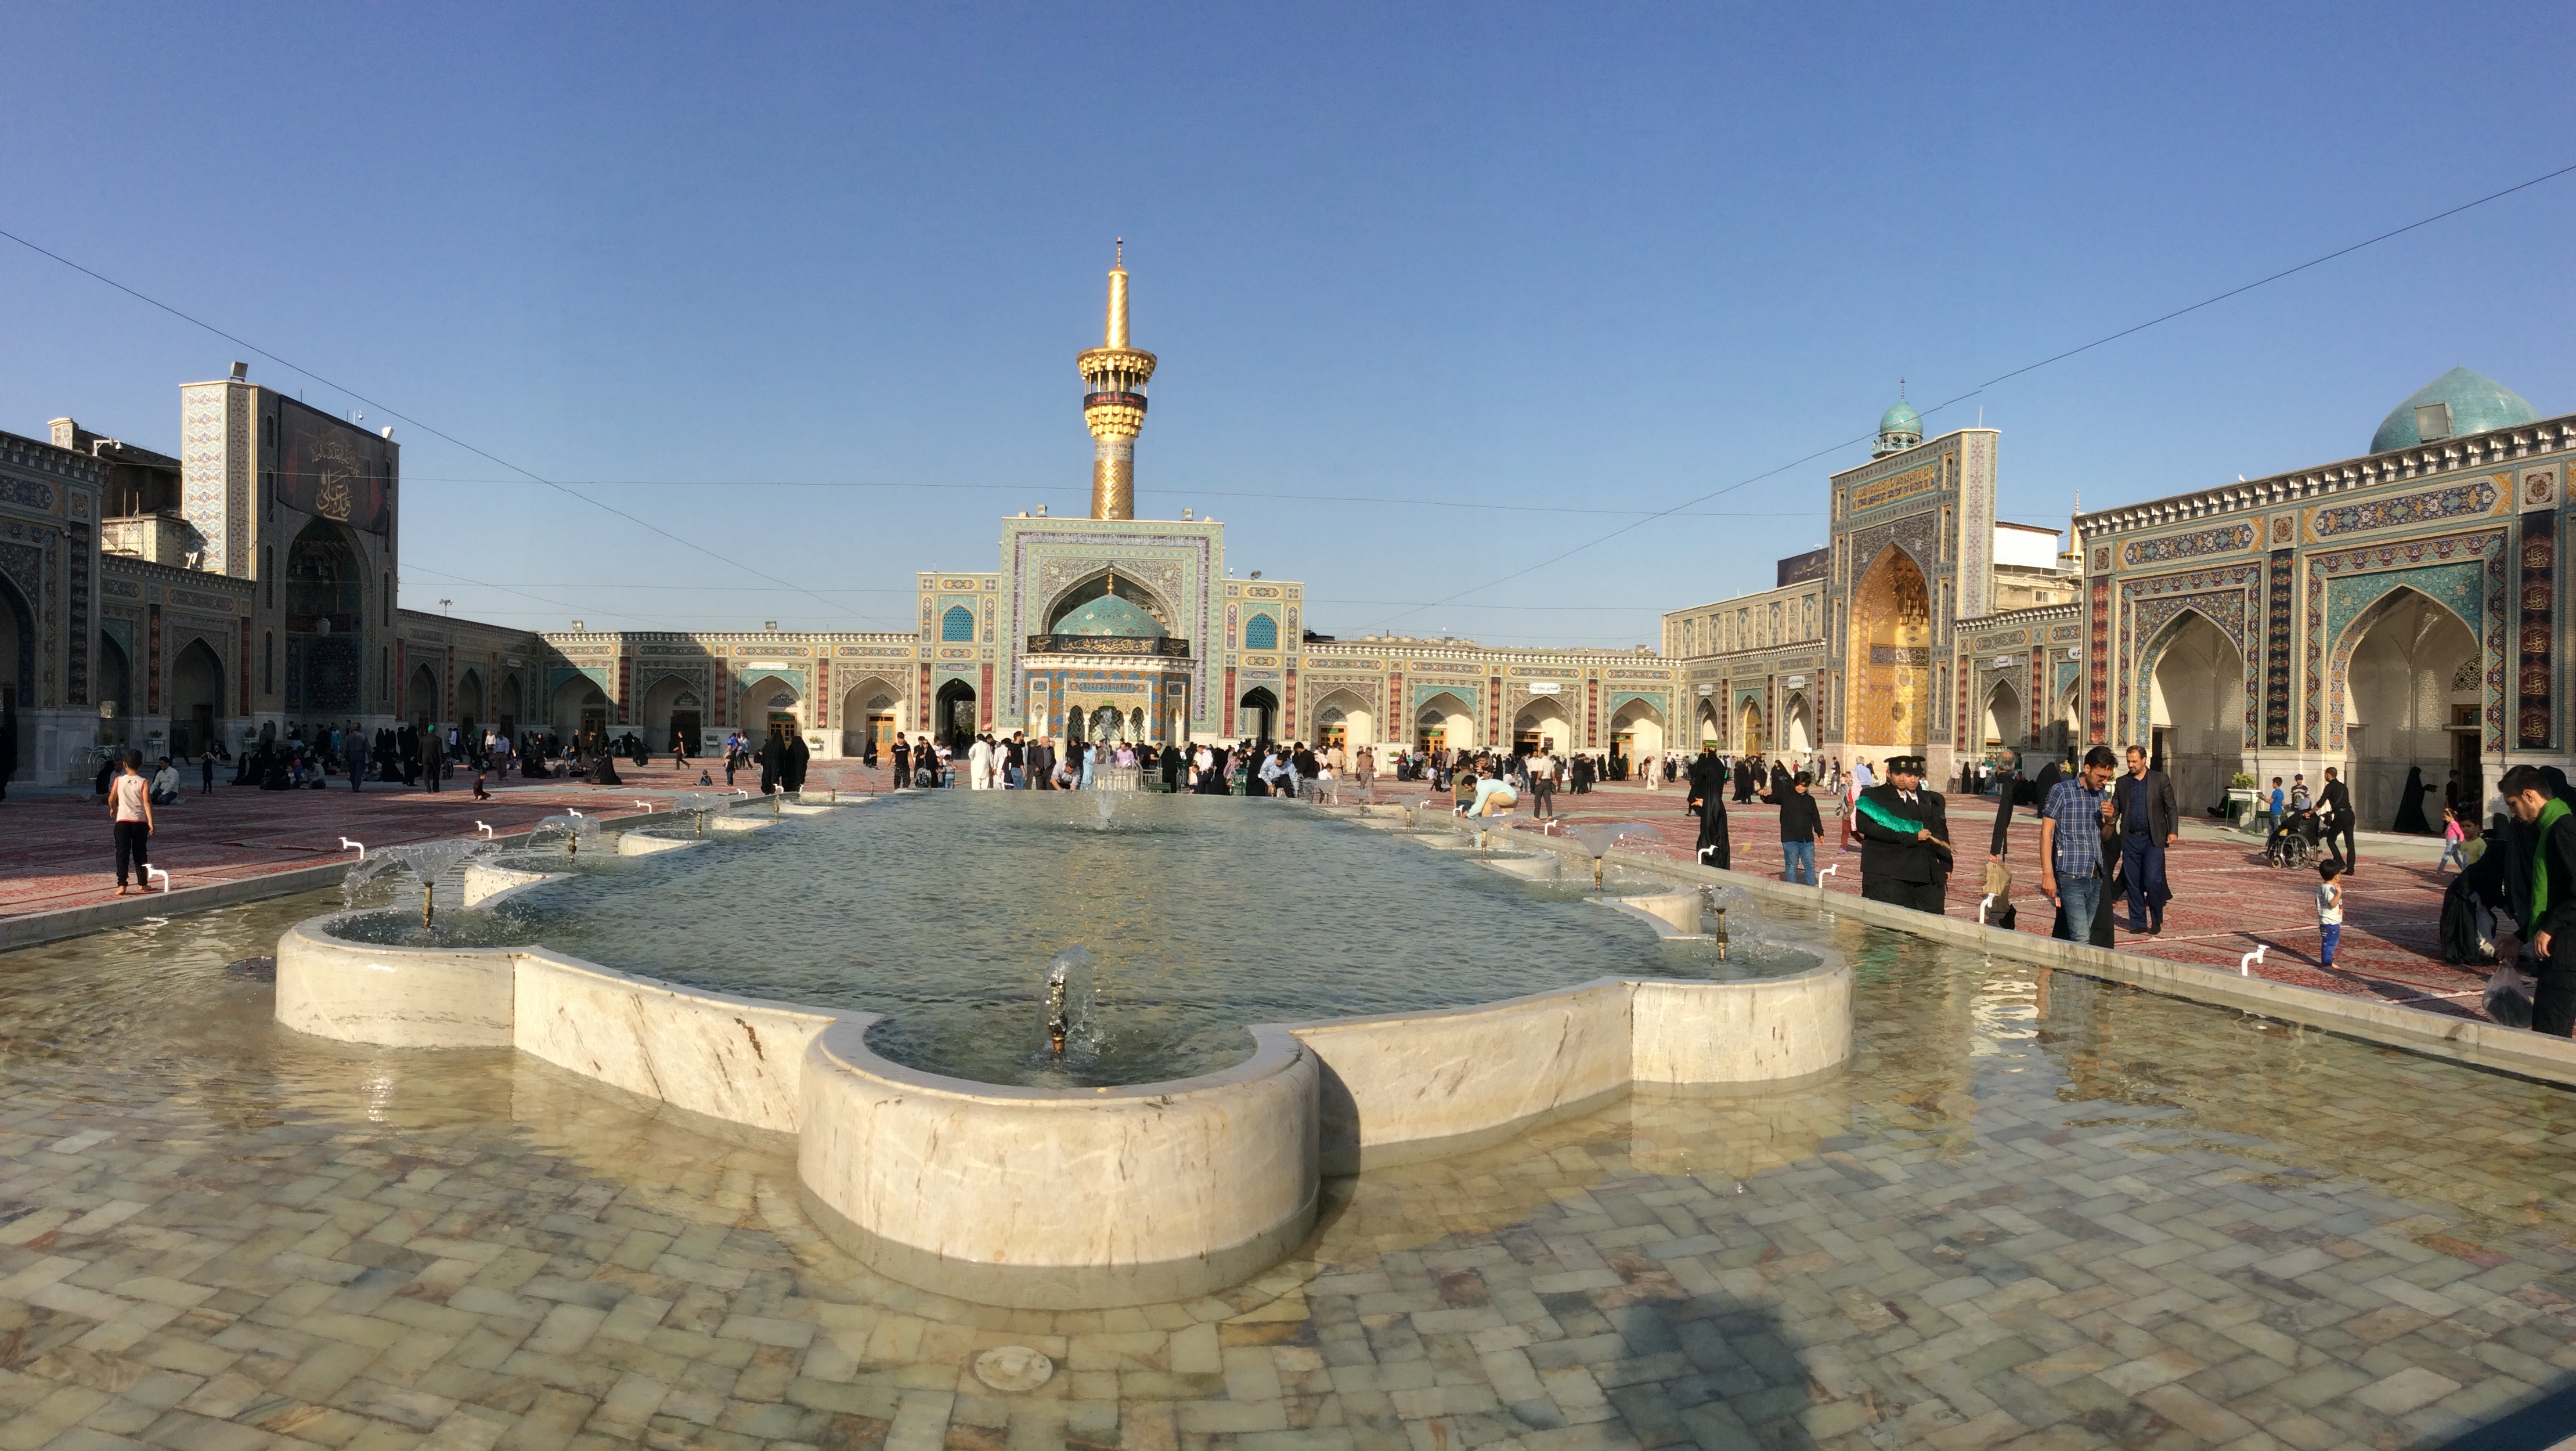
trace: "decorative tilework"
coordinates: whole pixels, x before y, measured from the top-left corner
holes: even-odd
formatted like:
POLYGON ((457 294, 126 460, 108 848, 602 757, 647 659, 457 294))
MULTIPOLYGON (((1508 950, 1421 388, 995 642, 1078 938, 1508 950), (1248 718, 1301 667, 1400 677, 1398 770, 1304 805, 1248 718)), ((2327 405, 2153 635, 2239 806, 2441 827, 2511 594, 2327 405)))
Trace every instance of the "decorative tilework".
POLYGON ((2122 546, 2122 564, 2130 567, 2175 561, 2215 554, 2237 552, 2254 547, 2257 532, 2250 523, 2233 526, 2128 542, 2122 546))
POLYGON ((2264 714, 2263 741, 2266 746, 2285 748, 2291 745, 2293 699, 2295 549, 2283 548, 2270 552, 2266 614, 2263 704, 2264 714))
POLYGON ((96 551, 90 526, 79 524, 65 525, 63 543, 69 628, 66 671, 66 704, 76 706, 89 704, 90 602, 92 597, 91 580, 96 551))
MULTIPOLYGON (((2109 734, 2108 710, 2109 630, 2111 607, 2110 584, 2107 576, 2096 576, 2092 586, 2088 659, 2088 739, 2094 743, 2106 742, 2109 734)), ((2107 550, 2104 562, 2107 567, 2107 550)))
POLYGON ((2456 614, 2480 642, 2485 689, 2481 713, 2484 750, 2499 757, 2504 750, 2506 633, 2509 601, 2507 540, 2502 529, 2321 553, 2311 557, 2309 606, 2312 653, 2308 676, 2311 713, 2318 718, 2325 750, 2344 749, 2343 700, 2352 650, 2366 631, 2353 627, 2388 595, 2401 588, 2414 588, 2456 614), (2331 639, 2333 652, 2319 669, 2320 644, 2331 639))
POLYGON ((2439 489, 2333 507, 2320 507, 2311 513, 2310 534, 2319 539, 2338 534, 2431 523, 2443 519, 2491 513, 2502 494, 2494 480, 2480 480, 2439 489))
POLYGON ((2119 740, 2143 741, 2148 724, 2133 703, 2146 701, 2149 678, 2163 650, 2165 629, 2183 612, 2199 613, 2210 620, 2245 659, 2247 708, 2245 745, 2253 745, 2260 653, 2249 649, 2248 622, 2257 608, 2262 571, 2260 563, 2246 563, 2122 581, 2119 596, 2117 694, 2113 726, 2119 740))
POLYGON ((2546 749, 2555 738, 2553 705, 2554 627, 2557 616, 2556 513, 2545 507, 2522 516, 2517 656, 2516 744, 2523 749, 2546 749))

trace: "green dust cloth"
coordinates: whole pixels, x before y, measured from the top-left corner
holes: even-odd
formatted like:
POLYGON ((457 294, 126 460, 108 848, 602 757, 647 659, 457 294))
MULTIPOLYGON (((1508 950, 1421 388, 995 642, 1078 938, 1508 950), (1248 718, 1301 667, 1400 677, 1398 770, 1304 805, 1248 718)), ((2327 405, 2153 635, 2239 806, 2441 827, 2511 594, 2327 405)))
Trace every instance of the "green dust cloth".
POLYGON ((1857 801, 1862 814, 1887 829, 1909 838, 1926 829, 1923 823, 1897 815, 1875 801, 1863 796, 1857 801))

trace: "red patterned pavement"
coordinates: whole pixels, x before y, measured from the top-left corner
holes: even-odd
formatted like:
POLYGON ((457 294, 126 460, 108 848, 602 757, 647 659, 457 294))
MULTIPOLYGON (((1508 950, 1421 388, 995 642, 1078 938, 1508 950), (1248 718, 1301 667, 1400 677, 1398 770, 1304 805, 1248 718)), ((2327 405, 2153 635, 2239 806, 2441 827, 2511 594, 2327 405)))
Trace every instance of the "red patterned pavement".
MULTIPOLYGON (((2440 841, 2360 842, 2357 871, 2345 879, 2345 923, 2334 967, 2319 964, 2314 869, 2273 868, 2265 863, 2260 841, 2194 825, 2168 854, 2168 876, 2175 896, 2165 909, 2163 934, 2152 938, 2128 932, 2125 900, 2116 910, 2119 949, 2168 960, 2234 968, 2259 945, 2268 950, 2253 972, 2271 980, 2378 999, 2435 1011, 2483 1018, 2479 1002, 2490 969, 2457 967, 2440 960, 2437 935, 2444 879, 2433 873, 2440 841)), ((1626 837, 1620 847, 1689 860, 1697 827, 1678 788, 1649 792, 1623 786, 1556 798, 1565 823, 1637 820, 1659 827, 1660 840, 1626 837)), ((1975 917, 1994 803, 1951 794, 1948 810, 1962 865, 1949 884, 1949 916, 1975 917)), ((2026 806, 2016 811, 2006 850, 2018 930, 2046 937, 2053 927, 2053 910, 2038 889, 2039 824, 2026 806)), ((1735 869, 1778 879, 1782 868, 1775 807, 1728 805, 1732 858, 1735 869)), ((1861 889, 1859 844, 1843 853, 1832 798, 1826 799, 1818 868, 1841 867, 1823 881, 1827 889, 1857 895, 1861 889)))
MULTIPOLYGON (((339 845, 343 836, 371 847, 478 834, 478 821, 505 835, 569 808, 608 818, 637 814, 675 791, 697 789, 699 765, 681 771, 665 762, 643 768, 621 766, 624 786, 607 787, 566 780, 495 784, 492 800, 474 801, 471 771, 462 771, 439 792, 373 783, 353 793, 342 778, 324 790, 272 792, 220 783, 208 794, 200 794, 192 779, 182 804, 157 808, 151 858, 180 889, 306 867, 354 855, 339 845)), ((114 863, 105 800, 84 792, 78 795, 12 796, 0 803, 0 918, 88 905, 115 897, 114 863)), ((885 774, 850 762, 814 762, 807 789, 878 790, 885 774)), ((740 785, 757 793, 757 772, 741 772, 740 785)), ((721 766, 710 773, 723 790, 721 766)))

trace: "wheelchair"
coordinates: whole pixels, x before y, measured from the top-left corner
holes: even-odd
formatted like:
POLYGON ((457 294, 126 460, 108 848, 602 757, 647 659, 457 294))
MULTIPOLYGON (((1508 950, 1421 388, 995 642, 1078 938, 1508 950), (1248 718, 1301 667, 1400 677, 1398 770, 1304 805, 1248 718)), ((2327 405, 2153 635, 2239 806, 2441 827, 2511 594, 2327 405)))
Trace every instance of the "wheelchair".
POLYGON ((2319 829, 2314 812, 2294 813, 2272 836, 2267 846, 2267 858, 2271 866, 2299 869, 2313 868, 2319 859, 2320 850, 2319 829))

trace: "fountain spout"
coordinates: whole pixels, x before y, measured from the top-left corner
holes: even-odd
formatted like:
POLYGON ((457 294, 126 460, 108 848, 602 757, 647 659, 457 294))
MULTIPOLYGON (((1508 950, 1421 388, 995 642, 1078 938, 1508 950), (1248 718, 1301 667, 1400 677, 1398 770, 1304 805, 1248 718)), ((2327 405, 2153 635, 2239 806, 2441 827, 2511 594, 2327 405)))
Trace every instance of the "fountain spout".
POLYGON ((1570 833, 1592 856, 1596 891, 1603 887, 1605 853, 1618 839, 1636 832, 1659 838, 1661 834, 1652 825, 1636 822, 1580 825, 1573 827, 1570 833))
POLYGON ((1052 960, 1046 974, 1046 1025, 1052 1057, 1061 1058, 1065 1054, 1067 1038, 1071 1026, 1072 996, 1069 979, 1074 969, 1088 967, 1091 959, 1086 947, 1078 944, 1064 950, 1052 960))

